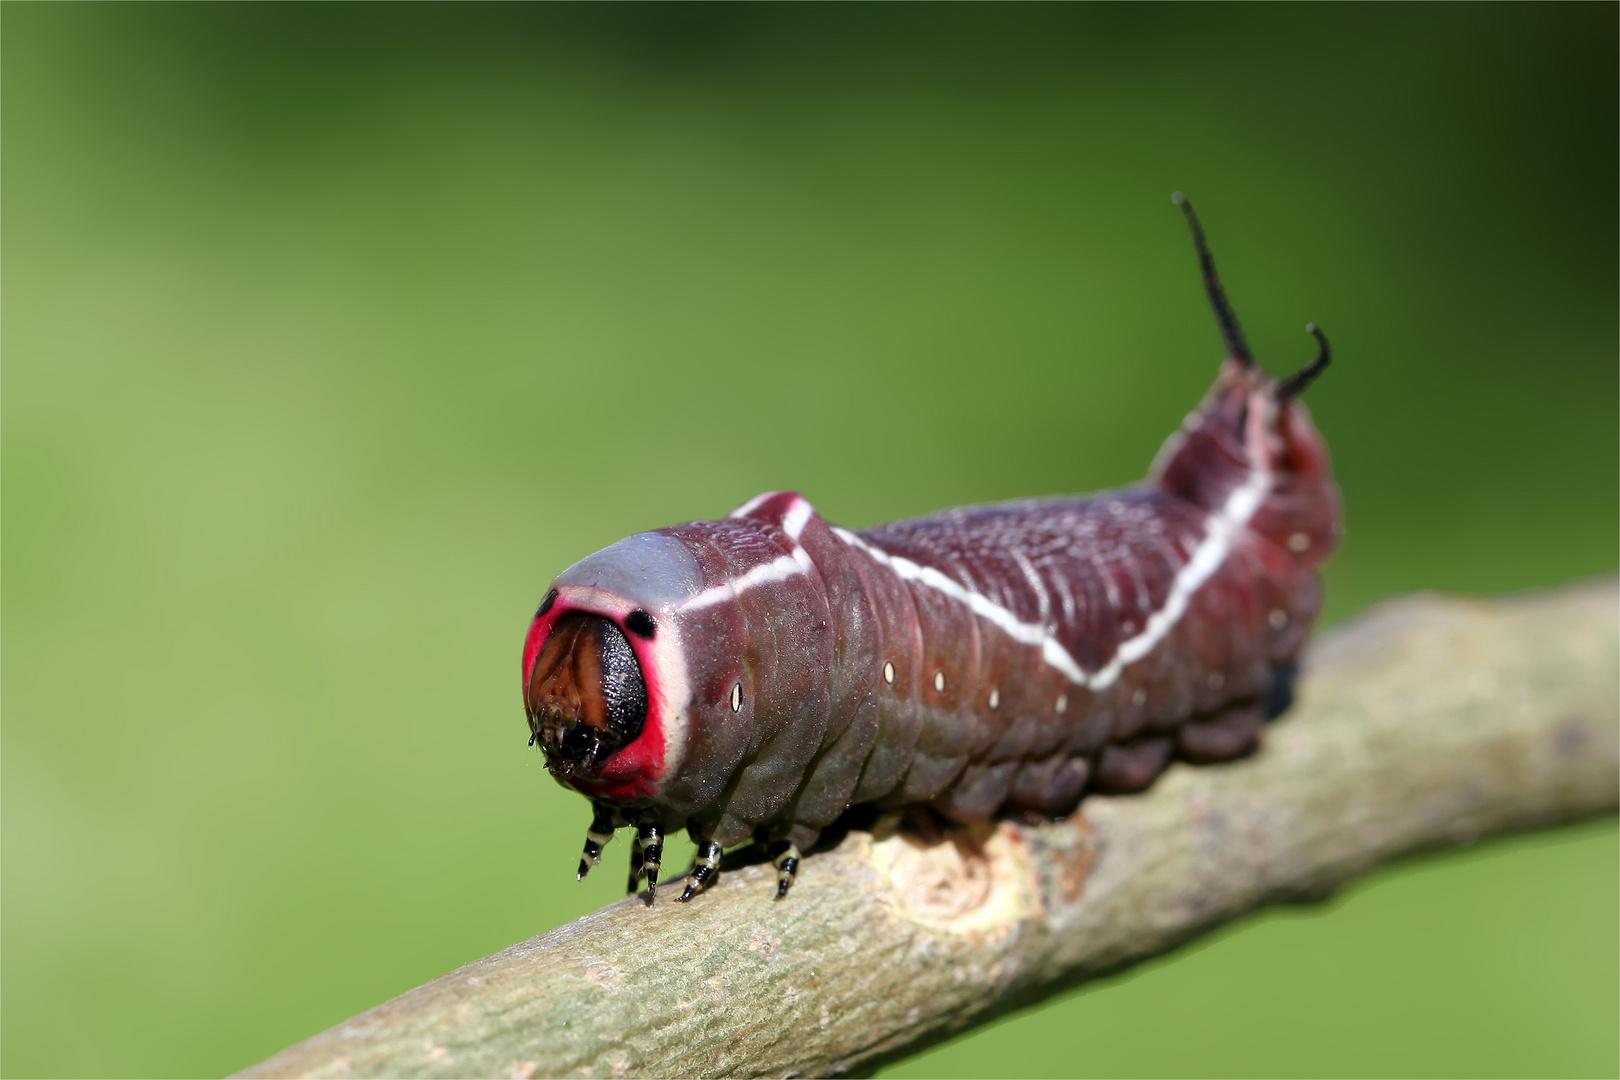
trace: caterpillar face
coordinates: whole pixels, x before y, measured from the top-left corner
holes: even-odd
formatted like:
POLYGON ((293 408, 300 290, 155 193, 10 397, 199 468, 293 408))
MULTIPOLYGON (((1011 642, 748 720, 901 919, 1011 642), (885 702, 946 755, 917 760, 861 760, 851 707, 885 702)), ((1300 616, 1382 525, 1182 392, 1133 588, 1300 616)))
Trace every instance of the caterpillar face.
POLYGON ((647 717, 647 692, 638 661, 622 630, 608 618, 580 611, 570 611, 557 620, 530 674, 526 701, 531 727, 546 754, 550 770, 564 778, 578 769, 588 773, 597 765, 635 740, 644 730, 647 717))
POLYGON ((595 798, 630 804, 648 799, 679 763, 687 729, 688 679, 676 613, 679 606, 701 590, 701 574, 696 560, 684 545, 658 534, 640 534, 626 539, 579 562, 557 577, 531 624, 524 652, 525 703, 533 742, 545 749, 548 768, 560 782, 595 798))
POLYGON ((619 807, 624 817, 656 818, 669 828, 724 814, 717 798, 730 787, 729 805, 743 809, 723 826, 729 843, 750 834, 754 823, 792 797, 793 774, 818 748, 828 709, 826 678, 832 659, 829 604, 800 540, 813 512, 803 499, 786 493, 775 502, 794 508, 786 532, 755 520, 732 520, 718 529, 702 522, 634 536, 591 556, 559 575, 532 623, 524 658, 525 700, 532 741, 546 751, 548 768, 563 785, 619 807), (798 748, 779 762, 781 749, 798 748))

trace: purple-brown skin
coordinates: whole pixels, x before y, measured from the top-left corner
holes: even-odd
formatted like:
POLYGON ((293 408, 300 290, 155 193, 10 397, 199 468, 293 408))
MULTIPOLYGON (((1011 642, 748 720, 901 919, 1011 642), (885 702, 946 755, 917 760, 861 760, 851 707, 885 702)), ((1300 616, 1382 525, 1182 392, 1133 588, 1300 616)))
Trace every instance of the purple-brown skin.
POLYGON ((1146 788, 1174 757, 1203 764, 1243 757, 1257 748, 1269 698, 1284 683, 1322 600, 1318 569, 1339 538, 1340 506, 1324 443, 1296 395, 1328 364, 1326 340, 1315 363, 1279 383, 1255 363, 1222 291, 1191 207, 1187 213, 1229 354, 1212 389, 1160 452, 1146 482, 1112 492, 961 508, 856 532, 832 526, 795 492, 762 494, 721 521, 699 521, 633 536, 559 574, 528 634, 523 672, 532 741, 542 742, 553 775, 597 804, 581 876, 620 824, 639 826, 630 887, 642 873, 655 888, 663 832, 685 826, 700 843, 698 869, 683 900, 713 879, 721 849, 756 835, 775 842, 784 895, 803 849, 852 805, 926 805, 949 819, 973 823, 1010 810, 1061 817, 1088 791, 1131 792, 1146 788), (645 684, 614 736, 594 686, 601 663, 571 642, 604 639, 626 656, 613 628, 622 628, 645 684), (602 634, 574 633, 540 656, 558 621, 602 627, 602 634))

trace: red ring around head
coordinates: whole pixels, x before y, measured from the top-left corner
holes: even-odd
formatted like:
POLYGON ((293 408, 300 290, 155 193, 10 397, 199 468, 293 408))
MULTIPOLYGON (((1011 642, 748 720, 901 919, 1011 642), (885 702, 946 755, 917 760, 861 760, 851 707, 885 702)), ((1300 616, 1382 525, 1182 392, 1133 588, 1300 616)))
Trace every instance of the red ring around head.
MULTIPOLYGON (((654 643, 627 631, 625 635, 635 654, 647 692, 648 712, 643 732, 631 743, 609 757, 598 770, 597 778, 574 776, 564 782, 590 797, 615 802, 630 802, 654 794, 664 776, 666 760, 665 718, 670 707, 655 660, 654 643)), ((624 620, 636 606, 628 601, 605 605, 599 601, 588 606, 574 602, 560 593, 549 609, 532 621, 525 640, 523 659, 523 688, 525 702, 535 663, 558 618, 571 611, 581 611, 611 619, 624 630, 624 620)))

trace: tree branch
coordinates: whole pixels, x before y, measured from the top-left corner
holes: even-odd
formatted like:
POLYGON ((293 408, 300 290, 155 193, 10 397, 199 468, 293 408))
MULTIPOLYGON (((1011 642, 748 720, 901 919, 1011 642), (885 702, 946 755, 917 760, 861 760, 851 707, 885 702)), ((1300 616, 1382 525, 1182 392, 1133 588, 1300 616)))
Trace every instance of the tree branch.
POLYGON ((1068 822, 1032 827, 1010 824, 928 847, 887 827, 850 833, 834 850, 808 857, 789 900, 773 903, 768 864, 735 871, 690 904, 621 902, 453 972, 277 1054, 241 1076, 701 1076, 817 1075, 867 1069, 1008 1010, 1166 949, 1263 904, 1326 894, 1358 873, 1408 853, 1612 811, 1620 798, 1620 610, 1613 578, 1495 602, 1421 595, 1392 601, 1323 636, 1311 649, 1298 705, 1269 731, 1260 755, 1225 767, 1174 767, 1144 796, 1088 799, 1068 822))

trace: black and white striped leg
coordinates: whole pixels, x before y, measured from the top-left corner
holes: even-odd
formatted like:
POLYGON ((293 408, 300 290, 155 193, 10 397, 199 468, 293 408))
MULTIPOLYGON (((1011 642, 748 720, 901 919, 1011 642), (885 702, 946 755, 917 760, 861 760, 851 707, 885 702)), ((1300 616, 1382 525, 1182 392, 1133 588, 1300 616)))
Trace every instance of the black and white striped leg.
POLYGON ((786 896, 794 881, 801 858, 801 853, 797 845, 789 841, 778 841, 773 847, 773 863, 778 871, 778 886, 775 899, 780 900, 786 896))
POLYGON ((595 803, 593 821, 587 832, 587 837, 578 869, 576 880, 582 880, 589 872, 592 866, 599 864, 604 846, 611 841, 618 821, 615 810, 609 805, 602 803, 595 803))
POLYGON ((655 898, 657 882, 660 870, 663 844, 663 830, 657 823, 645 822, 638 826, 638 840, 641 850, 642 865, 641 870, 647 881, 649 901, 655 898))
POLYGON ((702 840, 699 844, 693 872, 678 902, 687 902, 699 892, 707 888, 718 873, 722 854, 722 847, 718 842, 711 840, 702 840))

